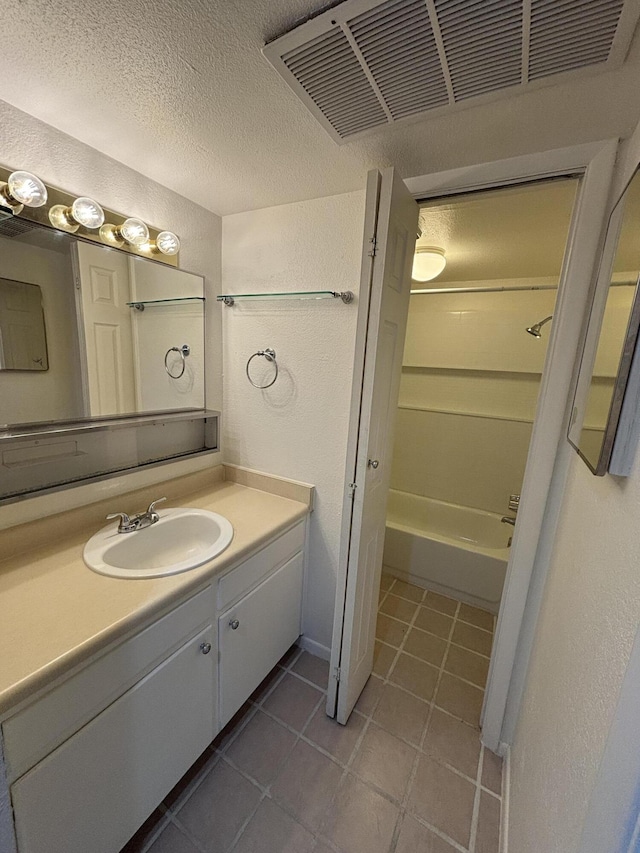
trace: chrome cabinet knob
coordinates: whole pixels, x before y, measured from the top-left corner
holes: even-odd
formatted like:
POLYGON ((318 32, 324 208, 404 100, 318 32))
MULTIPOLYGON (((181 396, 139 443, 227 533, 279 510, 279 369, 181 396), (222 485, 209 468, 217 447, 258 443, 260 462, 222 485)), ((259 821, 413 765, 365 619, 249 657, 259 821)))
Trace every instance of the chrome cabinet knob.
POLYGON ((204 642, 200 644, 200 649, 204 655, 211 653, 210 652, 212 647, 211 644, 212 643, 204 642))
POLYGON ((374 460, 370 459, 368 461, 368 466, 376 470, 379 466, 379 460, 375 459, 374 460))
POLYGON ((230 626, 232 630, 237 630, 239 626, 240 623, 238 619, 233 619, 229 621, 229 626, 230 626))

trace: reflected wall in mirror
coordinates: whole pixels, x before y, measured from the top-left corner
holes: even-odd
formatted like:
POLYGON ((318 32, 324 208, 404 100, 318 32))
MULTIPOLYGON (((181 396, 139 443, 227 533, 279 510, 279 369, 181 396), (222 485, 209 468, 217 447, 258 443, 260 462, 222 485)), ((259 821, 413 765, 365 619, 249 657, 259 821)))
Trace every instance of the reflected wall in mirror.
POLYGON ((640 272, 640 172, 636 172, 613 211, 610 221, 594 304, 587 334, 579 383, 574 406, 574 424, 569 434, 571 442, 592 471, 600 476, 608 470, 638 334, 640 319, 640 302, 637 283, 640 272), (603 285, 606 289, 598 302, 598 292, 603 285))
POLYGON ((35 370, 40 371, 48 369, 48 362, 41 288, 37 285, 0 278, 0 370, 35 370))
MULTIPOLYGON (((46 343, 43 353, 38 355, 48 367, 32 371, 0 370, 0 424, 6 427, 27 424, 188 409, 204 409, 204 283, 202 277, 14 218, 0 222, 0 279, 38 287, 46 331, 46 343), (190 354, 183 359, 178 350, 187 343, 190 354)), ((10 310, 0 288, 0 330, 11 321, 10 310)))

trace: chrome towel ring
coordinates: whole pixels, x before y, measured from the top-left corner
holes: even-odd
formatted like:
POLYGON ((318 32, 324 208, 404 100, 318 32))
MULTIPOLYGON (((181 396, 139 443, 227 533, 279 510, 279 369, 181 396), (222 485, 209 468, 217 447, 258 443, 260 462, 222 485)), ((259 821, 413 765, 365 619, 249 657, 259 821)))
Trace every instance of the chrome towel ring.
POLYGON ((249 381, 253 386, 259 389, 265 389, 271 387, 275 382, 278 376, 278 368, 275 350, 268 348, 262 351, 258 351, 249 357, 246 366, 246 374, 249 381), (275 370, 274 378, 266 384, 260 385, 253 381, 250 374, 250 365, 252 360, 257 356, 264 357, 268 361, 273 363, 275 370))
POLYGON ((170 378, 175 379, 181 378, 185 371, 186 365, 186 357, 190 355, 190 345, 185 344, 180 347, 172 347, 167 350, 164 360, 165 369, 170 378), (179 373, 173 374, 169 368, 167 360, 171 352, 177 352, 181 357, 181 369, 179 373))

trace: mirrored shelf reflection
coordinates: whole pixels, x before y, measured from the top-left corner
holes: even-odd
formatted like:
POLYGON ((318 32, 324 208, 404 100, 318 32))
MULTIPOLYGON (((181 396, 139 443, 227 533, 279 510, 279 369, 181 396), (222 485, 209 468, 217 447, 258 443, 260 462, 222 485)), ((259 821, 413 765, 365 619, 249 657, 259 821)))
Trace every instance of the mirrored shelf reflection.
POLYGON ((144 300, 129 302, 125 303, 129 306, 137 309, 138 310, 144 310, 146 306, 168 305, 189 302, 205 302, 205 297, 194 297, 178 297, 169 299, 149 300, 144 300))
POLYGON ((355 295, 350 291, 337 292, 328 290, 326 291, 309 291, 278 293, 236 294, 217 295, 217 301, 222 302, 227 306, 231 306, 237 301, 258 301, 281 300, 311 300, 334 299, 341 299, 343 303, 348 304, 353 301, 355 295))

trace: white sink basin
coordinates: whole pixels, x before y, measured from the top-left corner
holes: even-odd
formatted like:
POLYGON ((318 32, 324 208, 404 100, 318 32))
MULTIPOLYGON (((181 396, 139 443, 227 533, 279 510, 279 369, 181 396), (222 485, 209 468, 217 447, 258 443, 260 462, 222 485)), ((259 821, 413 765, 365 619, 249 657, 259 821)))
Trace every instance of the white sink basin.
POLYGON ((175 508, 159 512, 160 520, 141 530, 125 533, 118 533, 116 524, 112 524, 96 533, 86 544, 83 554, 84 563, 95 572, 113 577, 134 579, 159 577, 181 573, 203 565, 224 551, 233 539, 233 527, 227 519, 216 513, 196 508, 175 508))

